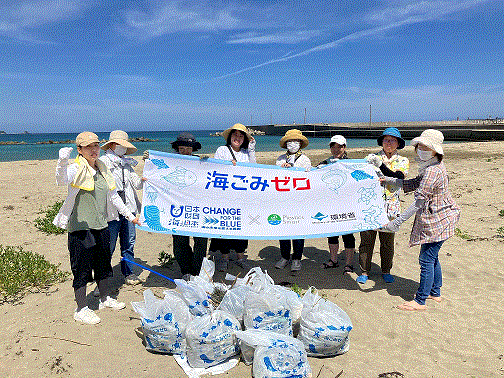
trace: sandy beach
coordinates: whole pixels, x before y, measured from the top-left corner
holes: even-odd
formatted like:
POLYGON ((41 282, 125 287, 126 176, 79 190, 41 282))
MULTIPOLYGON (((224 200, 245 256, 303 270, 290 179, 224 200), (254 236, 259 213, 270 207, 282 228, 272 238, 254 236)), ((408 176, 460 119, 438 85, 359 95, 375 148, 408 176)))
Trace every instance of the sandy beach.
MULTIPOLYGON (((378 246, 374 250, 372 275, 365 285, 356 284, 357 273, 343 275, 343 263, 338 269, 321 270, 321 264, 329 258, 327 239, 306 239, 302 271, 294 276, 288 269, 277 271, 273 266, 280 256, 278 241, 249 241, 248 257, 252 264, 266 269, 276 282, 289 281, 306 290, 312 285, 348 313, 355 327, 350 334, 350 351, 343 355, 326 359, 308 358, 315 378, 379 377, 381 373, 398 372, 397 377, 504 377, 503 313, 504 293, 504 237, 497 231, 504 223, 499 211, 504 209, 503 142, 445 144, 445 163, 451 179, 449 189, 462 210, 458 227, 462 234, 446 241, 439 253, 443 271, 442 303, 428 302, 427 312, 402 312, 395 307, 414 296, 419 282, 418 247, 409 248, 408 243, 413 218, 404 224, 396 235, 396 249, 392 273, 397 278, 393 284, 385 284, 380 276, 378 246)), ((71 280, 52 286, 47 292, 27 294, 19 303, 0 303, 0 377, 185 377, 172 356, 149 353, 144 349, 139 316, 133 310, 129 302, 142 300, 143 291, 149 287, 158 295, 174 285, 147 271, 141 271, 142 284, 134 286, 123 285, 119 264, 120 255, 117 248, 113 258, 114 275, 113 282, 119 300, 127 303, 126 309, 117 312, 104 310, 97 312, 103 321, 93 327, 75 322, 72 316, 75 307, 71 280)), ((66 197, 67 187, 56 187, 54 175, 56 160, 1 162, 0 190, 2 194, 0 244, 16 246, 44 255, 51 263, 61 264, 61 270, 70 271, 66 235, 47 235, 35 229, 34 222, 41 210, 66 197)), ((135 252, 136 260, 170 277, 180 278, 177 264, 170 269, 159 268, 158 256, 161 251, 172 252, 172 236, 138 231, 135 252)), ((251 367, 240 364, 222 376, 231 377, 251 377, 251 367)), ((348 149, 349 158, 361 158, 380 149, 374 148, 348 149)), ((328 156, 330 151, 306 150, 314 165, 328 156)), ((258 162, 272 164, 280 152, 258 153, 258 162)), ((412 147, 406 147, 403 152, 411 161, 410 178, 417 173, 412 147)), ((97 309, 99 300, 88 293, 89 307, 97 309)), ((402 195, 403 209, 411 203, 413 195, 402 195)), ((232 263, 229 271, 235 275, 241 270, 232 263)), ((217 273, 214 280, 223 282, 224 273, 217 273)), ((140 159, 136 171, 141 174, 144 162, 140 159)))

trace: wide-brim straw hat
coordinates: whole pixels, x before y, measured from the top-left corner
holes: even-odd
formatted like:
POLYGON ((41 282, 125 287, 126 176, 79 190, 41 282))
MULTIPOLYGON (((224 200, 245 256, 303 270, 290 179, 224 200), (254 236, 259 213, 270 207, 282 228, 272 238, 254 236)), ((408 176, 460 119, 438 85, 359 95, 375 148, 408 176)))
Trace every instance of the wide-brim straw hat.
POLYGON ((137 148, 132 144, 128 141, 128 135, 125 131, 119 130, 115 130, 110 133, 109 140, 104 144, 103 144, 101 148, 105 150, 109 149, 111 143, 116 143, 126 148, 127 149, 126 154, 132 154, 137 151, 137 148))
POLYGON ((171 143, 173 149, 178 150, 178 146, 183 146, 192 147, 193 151, 194 152, 199 151, 197 150, 201 149, 201 145, 190 132, 183 132, 178 135, 177 140, 171 143))
POLYGON ((307 138, 303 135, 301 131, 297 129, 289 129, 281 139, 279 143, 281 148, 286 148, 286 145, 287 141, 294 140, 299 140, 301 141, 301 145, 300 149, 302 149, 308 146, 309 142, 307 138))
POLYGON ((442 144, 444 140, 444 136, 440 131, 433 129, 427 129, 422 132, 420 136, 413 139, 410 143, 410 145, 415 146, 420 143, 428 147, 433 150, 440 155, 444 155, 442 144))
POLYGON ((385 129, 380 137, 378 137, 377 142, 379 146, 382 146, 384 137, 387 136, 391 136, 395 137, 398 141, 398 145, 397 149, 403 149, 405 146, 405 142, 401 135, 400 131, 396 128, 394 127, 390 127, 386 129, 385 129))
POLYGON ((248 130, 243 124, 237 123, 231 127, 222 132, 222 136, 227 140, 228 137, 231 132, 235 130, 238 130, 244 133, 247 136, 249 143, 252 138, 252 136, 248 130))

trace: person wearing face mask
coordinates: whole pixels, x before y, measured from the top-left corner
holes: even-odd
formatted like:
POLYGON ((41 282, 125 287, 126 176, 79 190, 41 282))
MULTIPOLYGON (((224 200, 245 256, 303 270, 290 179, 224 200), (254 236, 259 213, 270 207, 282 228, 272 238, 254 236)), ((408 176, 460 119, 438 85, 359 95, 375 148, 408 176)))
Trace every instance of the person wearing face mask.
MULTIPOLYGON (((387 175, 388 176, 403 179, 407 176, 409 168, 409 160, 405 157, 398 154, 397 150, 404 148, 405 142, 397 128, 391 127, 384 130, 381 136, 377 139, 378 145, 382 146, 382 150, 376 154, 369 154, 365 159, 376 167, 377 172, 379 176, 387 175)), ((394 248, 394 233, 388 232, 381 230, 368 230, 360 233, 361 240, 359 248, 359 261, 362 272, 356 279, 357 282, 363 284, 367 282, 371 267, 372 256, 375 244, 377 233, 380 240, 380 250, 382 277, 386 283, 392 283, 396 279, 390 273, 393 264, 394 248)), ((401 209, 400 207, 399 188, 388 185, 384 189, 384 197, 386 210, 389 220, 395 219, 400 213, 401 209)))
MULTIPOLYGON (((286 168, 297 167, 301 167, 307 170, 311 169, 311 160, 302 151, 309 143, 308 139, 302 134, 300 130, 292 129, 287 131, 280 141, 280 147, 287 149, 286 153, 279 156, 276 162, 276 165, 286 168)), ((291 259, 291 243, 293 252, 292 256, 291 271, 297 271, 301 270, 301 261, 304 245, 304 239, 297 239, 295 240, 280 240, 281 259, 276 263, 275 268, 282 269, 288 264, 291 259)))
MULTIPOLYGON (((140 214, 141 206, 136 191, 143 188, 143 180, 135 173, 134 168, 138 163, 135 159, 125 156, 135 153, 137 148, 128 141, 128 134, 121 130, 115 130, 110 133, 109 139, 101 148, 105 151, 105 155, 102 160, 110 171, 114 177, 119 195, 129 210, 134 214, 140 214)), ((125 257, 129 260, 134 260, 134 246, 136 238, 136 232, 135 225, 122 215, 116 213, 116 219, 109 221, 108 224, 110 232, 110 253, 113 255, 118 237, 121 251, 121 257, 125 257)), ((125 278, 126 285, 138 285, 141 281, 137 275, 133 273, 133 265, 121 259, 121 271, 125 278)))
MULTIPOLYGON (((334 135, 330 140, 329 145, 331 153, 331 156, 316 166, 320 168, 327 165, 332 164, 342 159, 348 159, 346 151, 346 139, 341 135, 334 135)), ((353 234, 344 234, 342 238, 344 245, 345 262, 344 273, 350 273, 354 271, 353 263, 355 252, 355 238, 353 234)), ((328 237, 328 242, 330 254, 330 258, 328 262, 323 263, 322 268, 327 269, 335 268, 339 267, 338 259, 337 255, 339 250, 339 236, 328 237)))
MULTIPOLYGON (((207 238, 199 237, 193 237, 194 247, 191 249, 189 236, 173 234, 173 252, 181 271, 182 278, 189 282, 191 275, 195 276, 199 274, 203 260, 206 255, 207 247, 207 238)), ((171 144, 176 153, 183 155, 193 155, 193 153, 201 149, 201 144, 197 141, 193 135, 187 132, 183 132, 178 135, 177 140, 171 143, 171 144)))
MULTIPOLYGON (((222 134, 226 141, 226 145, 218 147, 214 155, 215 159, 231 161, 235 166, 237 162, 250 163, 256 163, 255 150, 256 141, 244 125, 238 123, 225 130, 222 134)), ((229 262, 229 254, 232 249, 237 253, 237 259, 234 263, 243 269, 248 266, 245 256, 245 252, 248 246, 248 240, 212 238, 210 244, 209 251, 221 252, 221 258, 217 261, 216 268, 220 271, 227 271, 229 262)))
POLYGON ((96 134, 89 132, 83 132, 76 136, 76 143, 78 155, 72 164, 68 164, 73 147, 64 147, 59 150, 59 157, 56 169, 56 182, 58 186, 68 185, 68 194, 53 222, 58 227, 68 230, 68 247, 70 255, 70 263, 73 276, 73 286, 77 308, 74 313, 74 320, 87 324, 96 324, 100 322, 100 318, 86 304, 86 287, 89 282, 96 281, 100 291, 99 310, 110 308, 117 310, 125 309, 125 304, 109 296, 110 289, 107 280, 114 275, 111 264, 110 241, 108 222, 116 217, 118 212, 130 222, 140 225, 137 217, 126 206, 118 195, 115 180, 108 168, 99 158, 100 150, 99 140, 96 134))
POLYGON ((460 216, 460 208, 453 199, 448 188, 449 180, 443 160, 444 153, 442 145, 444 138, 440 131, 432 129, 427 129, 418 137, 413 139, 410 144, 415 147, 419 167, 419 175, 413 179, 403 180, 392 177, 385 177, 381 180, 383 184, 395 185, 407 192, 414 191, 414 202, 402 213, 382 228, 391 232, 396 232, 402 224, 413 215, 415 216, 409 242, 410 246, 420 245, 419 263, 420 267, 420 284, 414 299, 398 306, 399 309, 409 311, 422 310, 426 309, 425 301, 430 298, 436 302, 441 302, 442 271, 439 259, 439 251, 443 243, 455 233, 455 226, 460 216))

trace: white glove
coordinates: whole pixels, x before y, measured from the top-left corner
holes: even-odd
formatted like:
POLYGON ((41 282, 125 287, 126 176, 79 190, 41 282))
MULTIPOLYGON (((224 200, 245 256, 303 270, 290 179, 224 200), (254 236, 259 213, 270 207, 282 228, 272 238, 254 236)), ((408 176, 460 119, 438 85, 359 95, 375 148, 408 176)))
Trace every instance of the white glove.
POLYGON ((417 212, 418 210, 423 208, 425 204, 425 199, 418 199, 411 204, 408 208, 395 219, 383 226, 381 230, 392 232, 397 232, 402 224, 417 212))
POLYGON ((70 157, 71 153, 73 149, 73 147, 64 147, 59 150, 59 159, 62 160, 68 160, 70 157))
POLYGON ((381 158, 374 154, 370 154, 366 156, 365 159, 368 163, 373 165, 377 168, 381 168, 380 167, 383 163, 381 159, 381 158))
POLYGON ((396 178, 387 176, 384 176, 380 178, 380 182, 383 186, 387 185, 391 185, 393 186, 402 188, 403 186, 403 180, 401 179, 396 178))
POLYGON ((255 150, 256 145, 256 141, 255 138, 252 137, 249 141, 248 148, 250 150, 255 150))

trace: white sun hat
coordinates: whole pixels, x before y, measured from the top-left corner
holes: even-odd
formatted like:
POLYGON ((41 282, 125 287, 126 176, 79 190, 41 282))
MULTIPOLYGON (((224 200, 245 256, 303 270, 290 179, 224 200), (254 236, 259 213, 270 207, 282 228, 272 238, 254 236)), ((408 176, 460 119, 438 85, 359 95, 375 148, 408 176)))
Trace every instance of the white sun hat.
POLYGON ((415 146, 420 143, 430 148, 440 155, 444 155, 442 144, 444 140, 444 136, 440 131, 433 129, 427 129, 422 132, 420 136, 413 139, 410 143, 410 145, 415 146))

